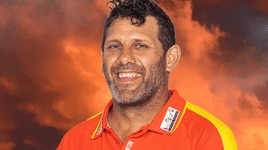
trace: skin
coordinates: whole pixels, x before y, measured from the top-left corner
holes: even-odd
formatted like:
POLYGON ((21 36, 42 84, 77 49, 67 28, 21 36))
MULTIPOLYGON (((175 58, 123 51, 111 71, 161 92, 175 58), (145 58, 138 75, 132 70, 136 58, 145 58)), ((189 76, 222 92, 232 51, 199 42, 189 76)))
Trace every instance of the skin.
POLYGON ((180 49, 178 45, 173 45, 165 54, 162 45, 158 38, 158 32, 159 28, 156 19, 150 16, 148 16, 145 23, 141 26, 135 26, 130 24, 130 18, 119 18, 110 26, 107 32, 107 37, 105 41, 103 55, 103 71, 107 82, 113 96, 113 106, 110 111, 108 118, 108 122, 119 139, 124 142, 129 135, 134 132, 139 130, 143 126, 150 123, 152 120, 166 103, 169 97, 168 84, 169 72, 173 70, 178 62, 180 57, 180 49))

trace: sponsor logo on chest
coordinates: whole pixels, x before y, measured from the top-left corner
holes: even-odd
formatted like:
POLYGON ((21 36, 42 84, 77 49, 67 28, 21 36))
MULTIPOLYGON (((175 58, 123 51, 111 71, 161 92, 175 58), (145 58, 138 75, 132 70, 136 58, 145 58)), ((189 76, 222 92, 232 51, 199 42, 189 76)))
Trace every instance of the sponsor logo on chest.
POLYGON ((171 107, 169 107, 161 124, 160 128, 166 131, 171 132, 179 115, 180 112, 177 110, 171 107))

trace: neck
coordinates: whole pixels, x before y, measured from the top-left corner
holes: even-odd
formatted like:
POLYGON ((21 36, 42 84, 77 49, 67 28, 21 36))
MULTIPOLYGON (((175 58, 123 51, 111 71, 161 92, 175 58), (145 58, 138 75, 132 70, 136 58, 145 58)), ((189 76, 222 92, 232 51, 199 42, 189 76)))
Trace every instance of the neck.
POLYGON ((169 97, 169 93, 168 89, 164 90, 161 90, 161 92, 157 92, 160 94, 157 94, 149 100, 148 100, 146 104, 136 105, 132 107, 130 106, 126 107, 119 104, 115 101, 113 101, 113 106, 110 112, 108 117, 108 121, 113 130, 118 137, 121 141, 122 142, 124 142, 127 137, 132 133, 138 131, 141 127, 146 125, 149 124, 162 108, 165 104, 167 101, 169 97))

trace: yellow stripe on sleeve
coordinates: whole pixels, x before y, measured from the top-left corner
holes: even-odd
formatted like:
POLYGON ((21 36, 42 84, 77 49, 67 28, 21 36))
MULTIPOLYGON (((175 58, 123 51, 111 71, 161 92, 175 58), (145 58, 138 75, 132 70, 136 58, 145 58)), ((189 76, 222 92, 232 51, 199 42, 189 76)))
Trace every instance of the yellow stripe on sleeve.
POLYGON ((101 114, 103 113, 101 112, 98 113, 92 116, 87 119, 88 120, 92 119, 100 115, 101 114))
POLYGON ((228 127, 221 121, 206 111, 198 107, 187 101, 185 107, 193 111, 207 119, 216 127, 219 132, 222 139, 222 140, 224 147, 225 150, 237 150, 237 147, 234 135, 233 134, 229 127, 228 127))

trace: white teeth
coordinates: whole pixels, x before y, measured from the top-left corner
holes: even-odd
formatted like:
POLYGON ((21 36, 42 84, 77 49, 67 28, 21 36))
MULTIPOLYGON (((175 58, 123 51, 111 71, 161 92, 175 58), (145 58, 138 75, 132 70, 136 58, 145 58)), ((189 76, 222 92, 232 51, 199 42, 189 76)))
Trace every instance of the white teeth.
POLYGON ((124 78, 128 77, 129 78, 139 77, 142 75, 139 73, 120 73, 118 74, 119 78, 124 78))

